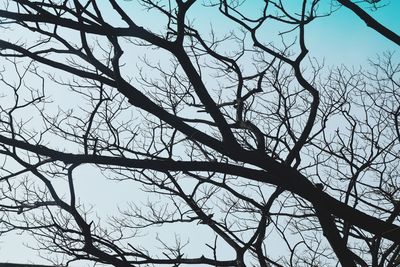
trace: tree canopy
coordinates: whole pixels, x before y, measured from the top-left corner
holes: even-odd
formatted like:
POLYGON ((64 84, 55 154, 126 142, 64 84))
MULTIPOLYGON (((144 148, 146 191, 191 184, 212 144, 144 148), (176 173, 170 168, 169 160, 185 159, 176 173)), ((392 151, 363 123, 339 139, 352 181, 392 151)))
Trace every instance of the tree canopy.
POLYGON ((29 246, 54 263, 63 265, 84 261, 121 267, 144 266, 398 266, 400 262, 400 66, 397 51, 384 51, 379 55, 371 55, 369 64, 359 68, 345 65, 325 66, 324 59, 309 56, 307 28, 328 16, 335 16, 340 9, 347 9, 350 15, 365 23, 365 28, 399 48, 400 36, 373 16, 373 9, 390 8, 391 2, 338 0, 273 1, 179 0, 101 1, 89 0, 51 1, 7 0, 0 7, 0 183, 0 235, 6 239, 9 232, 27 233, 35 239, 29 246))

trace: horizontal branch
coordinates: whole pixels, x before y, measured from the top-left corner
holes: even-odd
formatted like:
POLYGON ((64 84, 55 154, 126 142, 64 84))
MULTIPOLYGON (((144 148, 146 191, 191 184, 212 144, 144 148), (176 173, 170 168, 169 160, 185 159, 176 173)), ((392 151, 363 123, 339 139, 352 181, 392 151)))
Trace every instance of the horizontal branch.
POLYGON ((142 27, 135 25, 131 25, 128 27, 113 27, 110 25, 104 26, 104 25, 80 23, 80 22, 47 13, 38 15, 39 14, 24 14, 12 12, 4 10, 0 10, 0 17, 5 18, 12 19, 18 21, 30 22, 37 23, 46 23, 56 25, 59 27, 64 27, 66 28, 84 32, 90 34, 105 36, 111 36, 132 37, 139 38, 157 46, 170 50, 174 48, 173 43, 170 42, 156 35, 149 32, 142 27))
POLYGON ((391 223, 376 218, 353 208, 339 201, 325 193, 316 187, 299 172, 286 166, 282 167, 279 174, 275 172, 267 172, 263 170, 258 170, 232 164, 216 162, 192 161, 156 160, 148 159, 133 159, 94 155, 75 154, 62 152, 39 145, 34 145, 21 141, 5 137, 0 135, 0 142, 18 148, 69 164, 92 164, 117 166, 130 168, 145 169, 160 171, 205 171, 221 173, 238 176, 255 181, 271 184, 282 187, 283 189, 298 195, 314 204, 318 204, 322 203, 327 212, 339 218, 343 219, 364 230, 392 241, 400 243, 400 227, 391 223))

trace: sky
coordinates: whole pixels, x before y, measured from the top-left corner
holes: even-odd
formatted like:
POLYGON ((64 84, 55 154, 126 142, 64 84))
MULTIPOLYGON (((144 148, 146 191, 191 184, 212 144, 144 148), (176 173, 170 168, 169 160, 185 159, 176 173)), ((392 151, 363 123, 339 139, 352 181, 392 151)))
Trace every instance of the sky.
MULTIPOLYGON (((332 15, 324 17, 318 18, 306 26, 305 32, 306 38, 306 44, 309 51, 309 56, 320 59, 324 58, 329 65, 334 65, 343 64, 356 66, 365 64, 367 58, 386 51, 394 51, 398 50, 397 45, 382 36, 369 27, 351 11, 343 7, 338 8, 336 1, 332 6, 332 0, 321 0, 318 9, 318 14, 326 14, 331 8, 336 10, 332 15)), ((228 34, 230 30, 237 29, 237 25, 232 24, 229 20, 219 14, 218 8, 206 9, 202 8, 203 4, 211 1, 201 0, 203 1, 197 1, 188 13, 189 20, 198 28, 200 32, 208 34, 212 28, 218 34, 228 34)), ((400 10, 400 1, 392 0, 381 0, 377 5, 380 7, 376 9, 366 7, 366 11, 382 24, 398 34, 400 31, 400 20, 398 16, 398 10, 400 10)), ((151 21, 145 12, 138 13, 134 1, 121 1, 121 5, 124 5, 128 14, 134 14, 135 18, 139 25, 153 29, 163 28, 165 24, 165 19, 161 16, 151 16, 151 21)), ((260 12, 259 7, 265 0, 246 0, 240 10, 253 18, 260 12)), ((290 1, 282 1, 287 8, 298 11, 302 1, 290 1)), ((269 24, 265 27, 267 31, 281 30, 278 24, 269 24)), ((262 36, 260 40, 267 40, 271 38, 277 43, 279 43, 275 36, 262 36)))
MULTIPOLYGON (((330 16, 318 19, 306 27, 306 43, 310 51, 309 56, 325 60, 326 64, 330 66, 345 64, 357 67, 365 65, 368 58, 386 51, 393 51, 400 52, 397 46, 371 29, 367 28, 363 22, 350 11, 343 7, 330 16)), ((87 196, 86 201, 96 205, 96 209, 99 209, 106 213, 114 210, 119 201, 118 197, 112 201, 104 196, 109 190, 107 183, 98 179, 99 175, 88 170, 82 169, 82 176, 88 177, 83 183, 77 185, 78 195, 87 196), (93 190, 86 185, 97 182, 97 190, 93 190)), ((31 240, 24 235, 12 234, 0 237, 0 262, 31 263, 47 263, 23 245, 31 240)), ((201 7, 197 6, 189 13, 189 17, 200 30, 206 32, 212 27, 216 32, 227 33, 234 26, 224 18, 219 16, 215 8, 205 12, 201 7)), ((400 1, 394 0, 382 0, 383 7, 373 11, 369 11, 372 16, 396 33, 400 34, 400 20, 397 12, 400 8, 400 1)), ((149 15, 144 9, 138 12, 135 6, 135 1, 121 1, 129 14, 139 21, 139 25, 156 29, 165 22, 159 15, 149 15)), ((244 8, 245 12, 257 12, 257 1, 248 1, 244 8)), ((128 198, 132 191, 121 185, 114 186, 122 196, 128 198)), ((327 8, 327 0, 322 0, 321 9, 327 8)))
MULTIPOLYGON (((367 59, 385 51, 399 51, 397 45, 378 34, 372 29, 366 26, 366 24, 349 10, 342 7, 336 13, 331 16, 319 19, 321 21, 312 24, 308 27, 309 35, 308 39, 310 54, 318 58, 326 58, 328 65, 334 65, 341 64, 358 66, 366 64, 367 59)), ((390 29, 398 34, 400 33, 400 20, 398 16, 398 10, 400 10, 400 1, 390 0, 392 1, 382 1, 382 4, 386 3, 388 5, 374 11, 367 10, 374 18, 390 29)))

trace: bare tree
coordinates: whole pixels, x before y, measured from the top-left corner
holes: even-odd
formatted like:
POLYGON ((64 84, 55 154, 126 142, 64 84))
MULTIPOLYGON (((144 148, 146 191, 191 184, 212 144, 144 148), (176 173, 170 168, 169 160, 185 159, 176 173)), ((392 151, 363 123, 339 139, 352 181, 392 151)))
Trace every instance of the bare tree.
MULTIPOLYGON (((2 1, 0 53, 1 57, 0 150, 2 161, 0 177, 1 232, 22 231, 32 234, 38 243, 31 246, 57 264, 68 264, 74 261, 84 260, 117 266, 181 265, 244 266, 398 266, 400 251, 400 189, 399 185, 400 139, 400 66, 396 55, 388 52, 370 61, 370 65, 358 70, 342 67, 327 69, 321 62, 307 57, 306 27, 322 16, 335 15, 334 9, 319 11, 327 3, 317 0, 303 0, 298 9, 287 1, 266 1, 256 5, 257 14, 247 13, 252 1, 114 1, 46 1, 12 0, 2 1), (191 19, 190 13, 199 9, 205 10, 230 27, 227 35, 218 33, 218 28, 206 34, 204 24, 191 19), (106 200, 126 201, 106 212, 99 211, 84 200, 93 191, 102 190, 100 182, 107 184, 106 200), (81 186, 91 176, 96 178, 84 195, 81 186), (137 9, 149 11, 145 26, 137 9), (271 39, 270 26, 279 29, 278 38, 271 39), (130 191, 129 196, 122 196, 116 185, 130 191), (153 23, 150 16, 159 16, 161 22, 153 23), (173 239, 162 235, 175 232, 173 239)), ((399 36, 380 24, 351 1, 337 0, 362 18, 370 20, 373 29, 398 44, 399 36)))

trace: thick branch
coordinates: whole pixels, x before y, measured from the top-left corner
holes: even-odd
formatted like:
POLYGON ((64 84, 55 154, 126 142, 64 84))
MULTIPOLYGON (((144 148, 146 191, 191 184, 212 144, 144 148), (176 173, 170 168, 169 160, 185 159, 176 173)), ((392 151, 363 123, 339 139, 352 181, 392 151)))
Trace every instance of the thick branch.
MULTIPOLYGON (((225 163, 213 162, 187 161, 157 160, 143 160, 91 155, 80 155, 61 152, 42 146, 33 145, 18 140, 14 140, 0 135, 0 142, 9 145, 58 160, 68 164, 77 163, 84 163, 119 166, 131 168, 146 169, 161 171, 206 171, 215 172, 238 176, 256 181, 280 186, 284 189, 294 193, 313 203, 324 203, 324 207, 327 212, 339 218, 341 218, 358 227, 365 230, 394 242, 400 242, 400 227, 396 225, 378 219, 355 209, 339 201, 318 189, 301 174, 294 169, 283 166, 276 171, 268 172, 225 163)), ((244 155, 245 158, 251 155, 244 155)))
POLYGON ((387 28, 377 21, 361 8, 350 0, 338 0, 338 2, 352 11, 360 18, 365 22, 367 26, 373 29, 388 39, 392 41, 398 45, 400 45, 400 36, 398 35, 394 32, 387 28))

